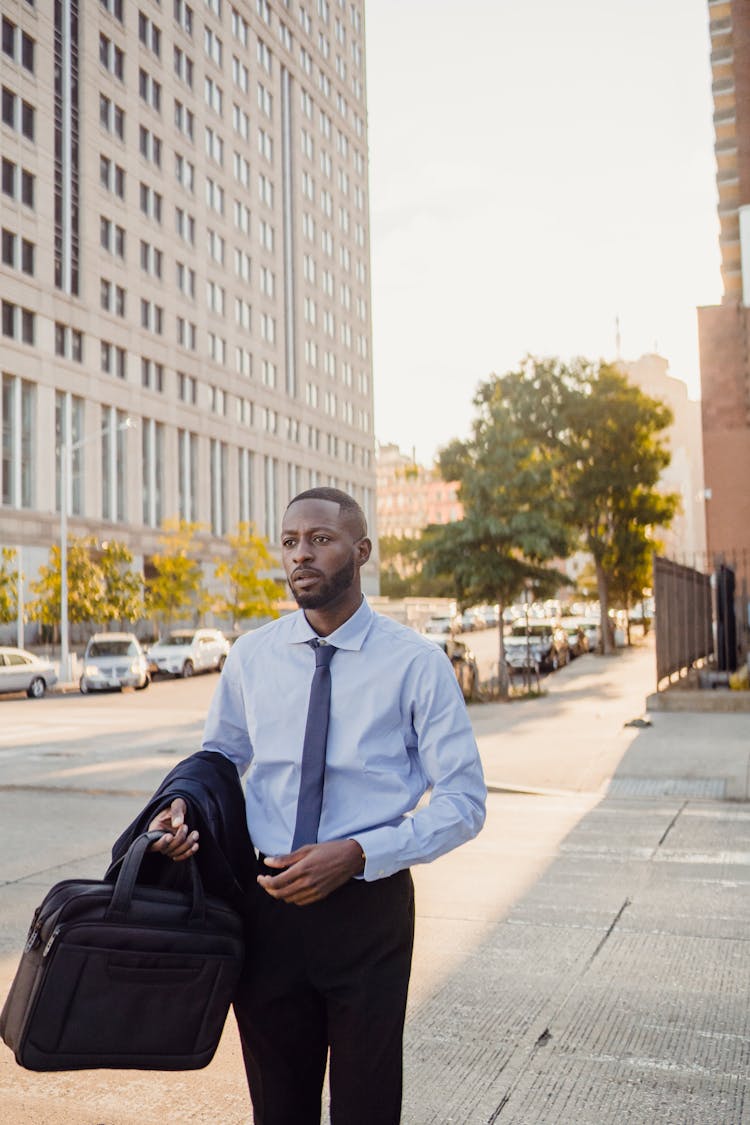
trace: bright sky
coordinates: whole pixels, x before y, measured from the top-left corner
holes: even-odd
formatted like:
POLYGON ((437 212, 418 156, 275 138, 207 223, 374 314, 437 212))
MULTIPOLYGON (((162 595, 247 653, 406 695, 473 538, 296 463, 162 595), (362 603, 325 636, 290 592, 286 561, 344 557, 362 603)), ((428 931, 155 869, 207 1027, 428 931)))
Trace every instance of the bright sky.
POLYGON ((625 360, 656 350, 670 361, 670 373, 685 380, 692 398, 700 396, 695 306, 721 301, 713 137, 707 0, 396 0, 370 0, 366 7, 373 283, 373 344, 376 436, 430 464, 438 447, 469 432, 475 386, 492 372, 510 371, 525 354, 616 358, 616 316, 625 360))

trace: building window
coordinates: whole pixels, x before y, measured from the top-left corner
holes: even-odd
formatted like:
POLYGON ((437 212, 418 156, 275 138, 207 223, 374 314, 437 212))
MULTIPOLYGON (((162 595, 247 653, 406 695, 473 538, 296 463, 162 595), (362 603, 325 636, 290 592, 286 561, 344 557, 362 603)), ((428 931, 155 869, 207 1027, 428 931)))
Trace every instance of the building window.
MULTIPOLYGON (((61 508, 62 449, 63 441, 67 440, 73 446, 80 442, 83 436, 84 416, 84 400, 67 392, 55 391, 55 437, 56 457, 55 480, 55 510, 59 512, 61 508)), ((71 449, 69 465, 71 471, 68 486, 68 512, 72 514, 83 514, 83 447, 71 449)))
POLYGON ((178 430, 178 499, 179 515, 182 520, 193 521, 197 519, 198 471, 198 435, 185 430, 178 430))
POLYGON ((100 362, 101 370, 107 374, 112 374, 123 380, 127 378, 127 354, 126 349, 115 345, 107 341, 102 340, 100 343, 100 362))
POLYGON ((164 426, 153 419, 143 419, 142 420, 142 517, 144 525, 158 528, 163 520, 164 436, 164 426))
POLYGON ((31 345, 35 344, 35 315, 33 311, 3 299, 1 308, 2 334, 7 337, 31 345))
POLYGON ((35 247, 34 243, 3 227, 2 232, 2 260, 3 264, 22 271, 30 276, 34 276, 35 247))
POLYGON ((174 20, 178 23, 188 36, 192 37, 193 31, 193 21, 194 15, 192 7, 185 3, 185 0, 174 0, 174 20))
POLYGON ((161 113, 161 97, 162 89, 161 84, 142 68, 139 68, 139 92, 141 99, 158 113, 161 113))
POLYGON ((99 60, 104 69, 121 81, 124 81, 124 66, 125 56, 124 51, 105 35, 100 32, 99 39, 99 60))
POLYGON ((34 507, 35 482, 34 477, 36 417, 36 389, 35 385, 14 375, 2 374, 2 459, 0 463, 1 488, 0 495, 4 506, 28 509, 34 507))
POLYGON ((225 443, 212 439, 210 445, 210 480, 211 502, 211 531, 216 536, 221 536, 225 534, 227 529, 226 518, 226 497, 228 448, 225 443))
POLYGON ((27 139, 33 142, 35 138, 35 110, 33 106, 18 96, 10 89, 4 86, 2 88, 1 106, 2 122, 11 128, 20 133, 27 139))
POLYGON ((124 140, 125 130, 125 112, 123 108, 119 106, 110 99, 104 95, 100 94, 99 101, 99 117, 101 126, 107 131, 113 134, 120 140, 124 140))
POLYGON ((100 155, 100 182, 103 187, 114 194, 121 199, 125 199, 125 169, 104 155, 100 155))
POLYGON ((126 492, 127 470, 126 426, 127 416, 113 407, 102 407, 101 466, 102 496, 102 518, 114 522, 124 522, 126 515, 126 492))
POLYGON ((83 333, 60 322, 55 322, 55 355, 80 363, 83 363, 83 333))
POLYGON ((157 25, 143 12, 139 11, 138 23, 139 39, 143 45, 153 52, 156 57, 160 57, 161 43, 161 31, 157 25))
POLYGON ((25 32, 20 29, 6 17, 2 17, 2 52, 33 74, 34 70, 34 60, 35 40, 25 32))
POLYGON ((35 196, 35 177, 30 171, 17 165, 6 158, 2 158, 1 180, 3 194, 33 209, 35 196))

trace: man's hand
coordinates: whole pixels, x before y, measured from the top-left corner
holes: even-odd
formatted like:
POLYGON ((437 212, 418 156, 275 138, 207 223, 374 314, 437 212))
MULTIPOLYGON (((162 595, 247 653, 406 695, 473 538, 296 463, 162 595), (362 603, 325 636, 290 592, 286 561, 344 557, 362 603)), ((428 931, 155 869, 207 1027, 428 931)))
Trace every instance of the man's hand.
POLYGON ((176 862, 184 861, 197 852, 199 832, 195 831, 190 832, 185 822, 187 809, 184 799, 177 797, 172 802, 170 807, 161 811, 149 825, 149 831, 159 830, 168 833, 150 846, 149 851, 160 853, 176 862))
POLYGON ((323 899, 354 876, 362 873, 364 869, 364 858, 361 846, 355 840, 348 839, 305 846, 286 856, 267 857, 265 862, 268 867, 283 869, 279 875, 259 875, 257 880, 260 886, 272 897, 299 906, 304 906, 323 899))

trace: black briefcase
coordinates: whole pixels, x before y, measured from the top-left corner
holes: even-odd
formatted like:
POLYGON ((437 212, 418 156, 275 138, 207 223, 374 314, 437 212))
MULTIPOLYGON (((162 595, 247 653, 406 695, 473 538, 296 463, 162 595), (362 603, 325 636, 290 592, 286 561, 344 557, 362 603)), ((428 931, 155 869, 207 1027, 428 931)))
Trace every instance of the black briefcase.
POLYGON ((220 900, 205 896, 195 861, 190 859, 192 890, 189 894, 135 883, 145 851, 161 832, 141 834, 130 846, 114 881, 68 880, 54 885, 36 911, 17 973, 0 1017, 0 1034, 22 1067, 36 1071, 108 1068, 172 1070, 194 1069, 206 1066, 214 1055, 241 970, 244 954, 243 922, 239 914, 220 900))

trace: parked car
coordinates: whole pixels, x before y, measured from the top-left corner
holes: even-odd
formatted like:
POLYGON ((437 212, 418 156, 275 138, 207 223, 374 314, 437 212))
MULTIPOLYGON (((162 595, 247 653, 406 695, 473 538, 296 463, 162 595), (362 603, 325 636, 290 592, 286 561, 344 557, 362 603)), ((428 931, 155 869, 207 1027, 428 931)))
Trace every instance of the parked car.
POLYGON ((510 669, 522 669, 529 666, 529 660, 533 660, 533 666, 542 671, 553 671, 569 662, 570 657, 567 635, 559 625, 550 621, 535 620, 527 625, 525 621, 518 621, 513 625, 509 636, 505 638, 506 653, 511 651, 511 658, 506 657, 510 669))
POLYGON ((230 648, 230 643, 220 630, 211 628, 174 630, 149 648, 147 653, 150 667, 152 671, 185 678, 197 673, 211 671, 221 671, 230 648))
POLYGON ((441 647, 451 661, 458 682, 466 701, 470 700, 475 697, 479 686, 479 675, 475 657, 469 648, 462 642, 455 639, 452 635, 447 633, 439 634, 427 634, 431 641, 441 647))
POLYGON ((432 637, 436 635, 452 635, 458 631, 458 623, 456 618, 452 615, 436 615, 428 618, 423 630, 424 634, 432 637))
POLYGON ((484 623, 484 628, 497 628, 499 623, 499 607, 496 605, 484 606, 479 608, 478 612, 484 623))
POLYGON ((25 650, 12 647, 0 647, 0 693, 25 692, 30 698, 37 699, 42 697, 47 689, 55 685, 58 678, 57 672, 53 664, 25 650))
POLYGON ((94 691, 115 690, 130 687, 140 690, 147 688, 151 681, 147 658, 134 633, 97 633, 89 639, 83 658, 84 669, 79 684, 81 693, 86 694, 94 691))
POLYGON ((470 632, 484 628, 485 624, 483 619, 477 610, 470 608, 464 611, 459 617, 458 628, 460 633, 470 632))

